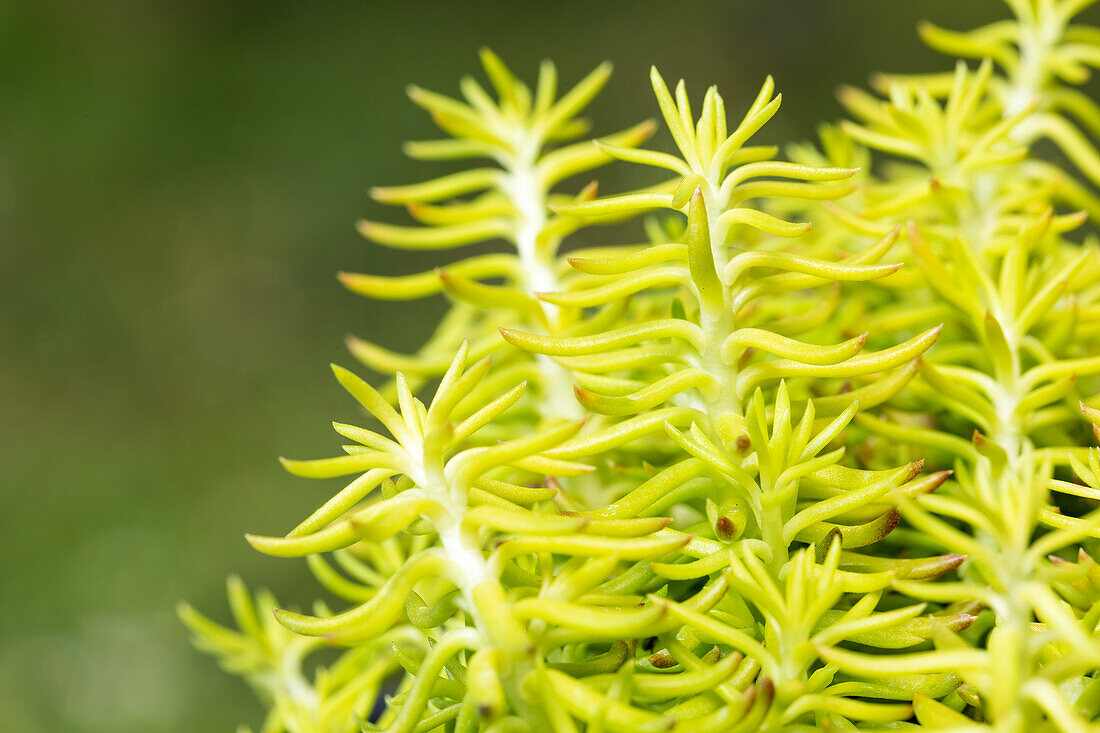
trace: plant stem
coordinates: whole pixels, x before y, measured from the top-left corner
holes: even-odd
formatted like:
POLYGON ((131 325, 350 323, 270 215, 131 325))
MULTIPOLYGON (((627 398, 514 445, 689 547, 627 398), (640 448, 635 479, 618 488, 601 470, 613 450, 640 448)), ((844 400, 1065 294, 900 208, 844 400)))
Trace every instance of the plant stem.
MULTIPOLYGON (((516 153, 502 161, 507 173, 504 191, 514 206, 517 218, 513 239, 520 261, 522 286, 526 294, 537 299, 537 293, 557 291, 561 287, 554 268, 553 253, 548 251, 547 243, 539 241, 547 222, 546 190, 540 180, 536 164, 539 147, 538 142, 526 129, 520 129, 517 133, 516 153)), ((552 418, 578 419, 584 416, 584 410, 574 397, 572 375, 568 370, 549 357, 539 354, 536 359, 540 374, 543 375, 540 414, 552 418)), ((552 335, 559 329, 559 307, 539 300, 547 326, 547 331, 552 335)))

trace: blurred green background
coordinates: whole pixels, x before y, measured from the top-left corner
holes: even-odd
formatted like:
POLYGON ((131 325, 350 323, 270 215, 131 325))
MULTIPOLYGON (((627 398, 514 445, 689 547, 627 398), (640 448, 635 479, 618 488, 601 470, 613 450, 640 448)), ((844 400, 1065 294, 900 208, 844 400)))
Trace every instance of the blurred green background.
MULTIPOLYGON (((949 62, 921 47, 914 30, 921 17, 964 29, 1003 15, 997 0, 740 0, 680 2, 402 2, 14 2, 0 1, 0 447, 0 731, 95 732, 227 731, 262 718, 248 690, 189 647, 172 609, 182 597, 219 619, 227 618, 223 578, 232 571, 296 604, 307 605, 315 592, 301 563, 264 558, 247 548, 243 531, 283 532, 329 495, 329 486, 285 476, 274 456, 327 456, 337 444, 327 422, 356 415, 327 370, 329 360, 350 364, 342 339, 349 332, 405 350, 420 344, 443 304, 386 305, 344 293, 332 277, 338 269, 395 273, 424 269, 438 260, 381 250, 359 239, 352 226, 358 217, 400 219, 367 199, 368 186, 419 180, 440 169, 402 160, 400 141, 433 136, 430 121, 403 96, 407 82, 454 94, 459 74, 476 70, 478 46, 489 45, 528 79, 544 56, 557 60, 565 84, 606 58, 617 65, 612 83, 590 111, 601 135, 655 114, 646 74, 653 62, 672 80, 684 75, 696 100, 710 82, 719 84, 732 114, 750 101, 766 73, 774 74, 785 104, 763 139, 777 141, 810 137, 819 121, 840 116, 832 92, 840 82, 863 83, 871 70, 920 71, 948 68, 949 62)), ((627 167, 600 172, 605 192, 629 186, 627 167)))

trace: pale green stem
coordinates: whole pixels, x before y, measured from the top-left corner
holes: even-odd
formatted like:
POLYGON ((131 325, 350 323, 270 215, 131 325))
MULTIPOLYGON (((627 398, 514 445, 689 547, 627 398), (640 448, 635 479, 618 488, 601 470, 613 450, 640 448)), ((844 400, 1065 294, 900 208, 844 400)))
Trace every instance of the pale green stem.
MULTIPOLYGON (((986 570, 997 577, 1000 591, 996 611, 998 624, 1012 644, 996 661, 999 669, 992 679, 1000 681, 1009 680, 1010 689, 995 689, 989 701, 995 729, 1007 733, 1026 733, 1036 723, 1022 704, 1022 685, 1032 674, 1035 662, 1024 640, 1029 636, 1032 611, 1022 597, 1021 589, 1032 579, 1035 570, 1024 560, 1031 535, 1038 523, 1033 504, 1010 500, 990 508, 1002 511, 1025 509, 1021 515, 1000 517, 1008 536, 980 536, 980 540, 991 547, 1004 562, 986 570)), ((1008 457, 1007 468, 994 478, 1003 497, 1020 488, 1020 473, 1028 439, 1021 429, 1017 409, 1024 395, 1019 383, 1022 375, 1020 349, 1021 334, 999 293, 990 294, 989 309, 1005 335, 1012 361, 1009 374, 992 374, 998 389, 990 395, 997 419, 988 437, 1005 451, 1008 457)), ((1005 105, 1005 115, 1015 114, 1040 96, 1048 80, 1043 61, 1061 32, 1062 27, 1048 19, 1035 28, 1024 27, 1020 43, 1020 65, 1011 82, 1005 105)), ((976 249, 975 260, 985 260, 983 243, 989 241, 995 221, 992 199, 995 193, 996 173, 985 173, 971 177, 971 201, 958 209, 959 227, 976 249)), ((1012 133, 1027 142, 1027 123, 1025 119, 1012 133)))
POLYGON ((495 628, 483 618, 474 592, 490 583, 504 596, 504 588, 496 568, 486 561, 481 544, 475 532, 464 526, 469 494, 464 487, 451 484, 446 475, 439 457, 424 453, 421 465, 408 467, 408 474, 423 491, 438 502, 439 510, 431 519, 438 534, 443 552, 451 564, 453 570, 450 580, 456 584, 462 596, 463 606, 484 644, 495 646, 500 654, 506 658, 505 667, 511 673, 502 677, 502 682, 515 709, 526 719, 534 721, 544 719, 542 711, 529 705, 520 687, 521 681, 534 670, 533 658, 524 651, 510 654, 516 647, 513 639, 509 645, 497 644, 502 629, 495 628))
MULTIPOLYGON (((558 291, 560 287, 551 254, 540 247, 539 236, 547 222, 547 191, 540 181, 536 166, 539 144, 527 130, 519 130, 516 154, 501 161, 507 172, 504 188, 516 211, 516 227, 513 234, 515 247, 519 256, 523 290, 532 297, 537 297, 535 293, 558 291)), ((550 418, 580 419, 584 414, 583 408, 574 397, 572 374, 548 356, 538 355, 536 361, 543 378, 543 390, 539 413, 550 418)), ((550 334, 557 330, 559 315, 558 306, 540 301, 550 334)))

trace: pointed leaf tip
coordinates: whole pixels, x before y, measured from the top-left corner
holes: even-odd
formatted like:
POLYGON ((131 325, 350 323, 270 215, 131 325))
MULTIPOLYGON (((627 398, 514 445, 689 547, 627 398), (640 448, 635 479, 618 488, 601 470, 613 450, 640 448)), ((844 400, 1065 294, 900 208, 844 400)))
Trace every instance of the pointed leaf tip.
POLYGON ((942 485, 952 475, 953 471, 949 470, 943 470, 930 474, 928 478, 929 484, 927 491, 930 492, 934 491, 942 485))

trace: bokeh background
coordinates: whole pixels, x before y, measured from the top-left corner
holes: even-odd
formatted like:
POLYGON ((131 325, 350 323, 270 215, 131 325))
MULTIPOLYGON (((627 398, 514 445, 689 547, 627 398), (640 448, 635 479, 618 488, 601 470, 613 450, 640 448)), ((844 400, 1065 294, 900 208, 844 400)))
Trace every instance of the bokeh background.
MULTIPOLYGON (((424 338, 443 303, 387 306, 344 293, 332 276, 338 270, 396 273, 424 269, 436 261, 380 249, 359 239, 352 226, 358 217, 401 219, 367 199, 368 186, 421 180, 441 170, 401 158, 400 141, 433 136, 431 123, 402 93, 408 82, 455 94, 459 74, 476 71, 478 46, 489 45, 528 79, 544 56, 557 60, 564 85, 606 58, 617 65, 611 85, 591 109, 599 135, 656 114, 646 76, 651 62, 673 79, 685 76, 694 99, 717 82, 733 115, 749 103, 766 73, 774 74, 785 104, 762 138, 773 142, 811 137, 818 123, 841 115, 832 93, 841 82, 862 84, 871 70, 922 71, 949 68, 949 62, 921 47, 914 28, 922 17, 963 29, 1002 16, 998 0, 803 0, 364 2, 0 0, 0 731, 31 733, 226 731, 262 718, 249 690, 190 648, 172 609, 182 597, 224 621, 224 577, 234 571, 294 604, 307 605, 315 592, 302 563, 261 557, 244 543, 243 531, 283 532, 329 495, 330 487, 285 476, 274 459, 279 454, 309 457, 331 454, 337 443, 327 423, 355 412, 328 372, 328 361, 352 364, 342 345, 347 332, 409 350, 424 338)), ((599 173, 605 192, 630 186, 629 167, 599 173)))

